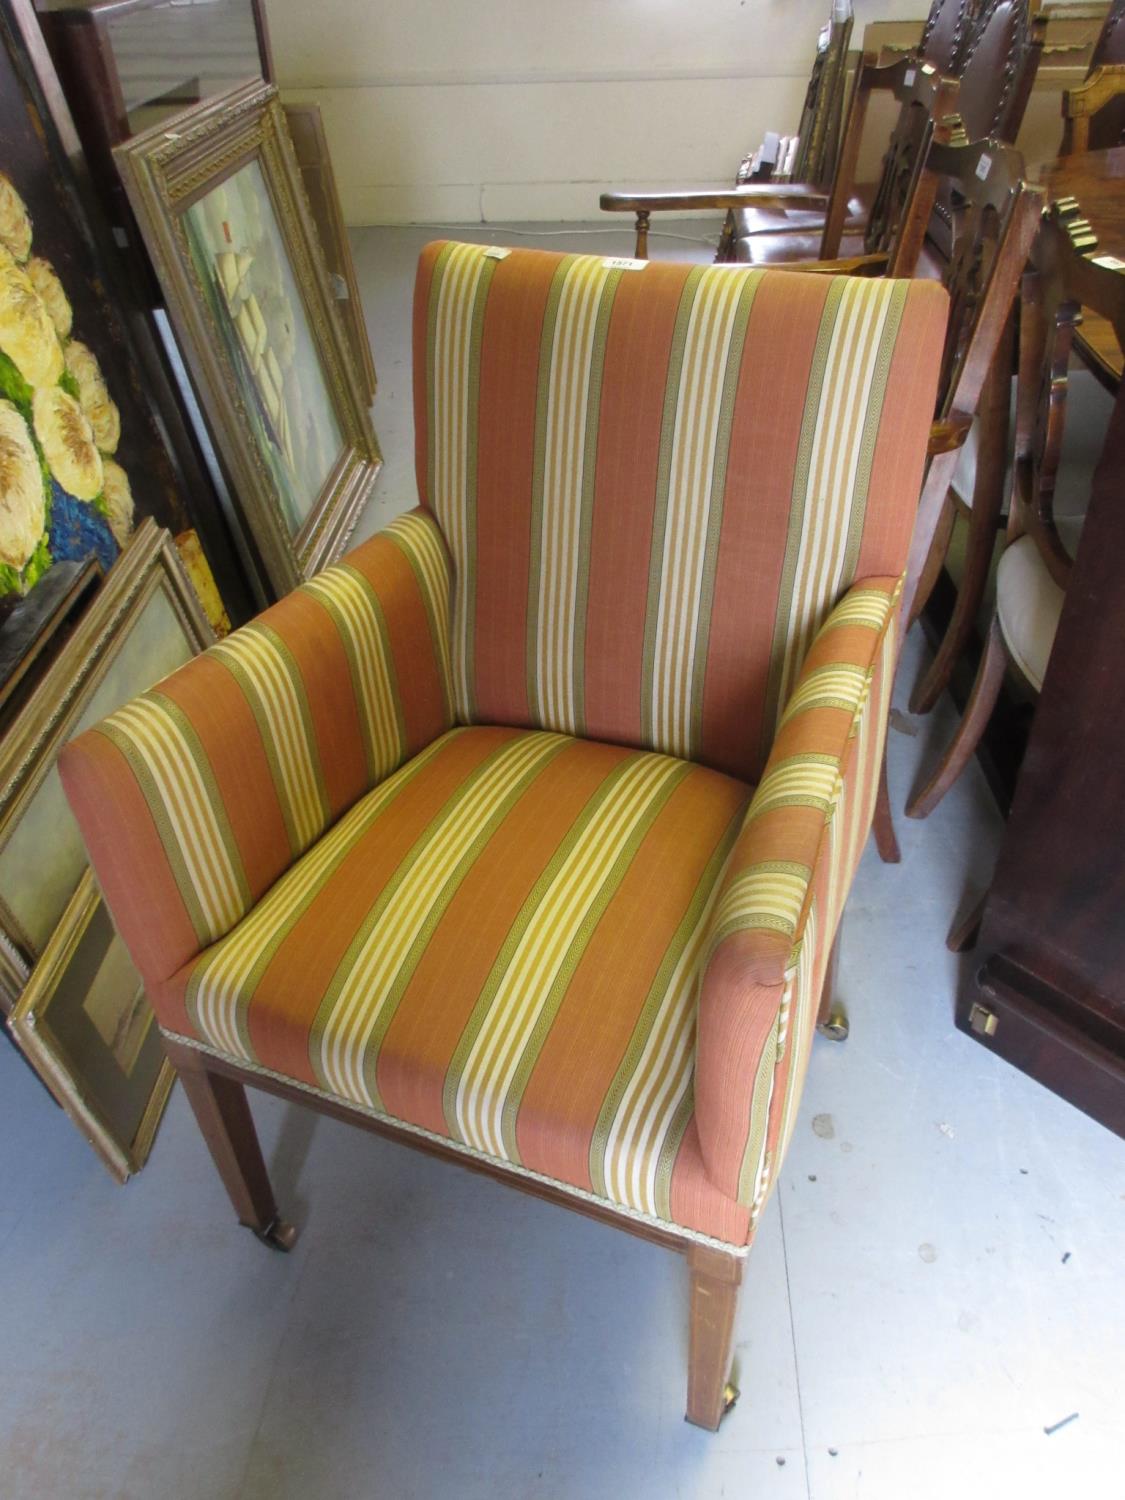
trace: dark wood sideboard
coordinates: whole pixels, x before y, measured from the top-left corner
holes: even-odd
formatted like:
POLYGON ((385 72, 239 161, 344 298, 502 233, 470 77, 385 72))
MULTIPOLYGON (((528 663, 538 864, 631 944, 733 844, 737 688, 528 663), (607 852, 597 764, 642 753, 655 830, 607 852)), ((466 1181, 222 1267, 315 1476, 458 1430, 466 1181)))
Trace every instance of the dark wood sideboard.
POLYGON ((977 1040, 1118 1133, 1125 1136, 1125 386, 1117 398, 1048 669, 1036 711, 976 949, 958 995, 955 1021, 977 1040))

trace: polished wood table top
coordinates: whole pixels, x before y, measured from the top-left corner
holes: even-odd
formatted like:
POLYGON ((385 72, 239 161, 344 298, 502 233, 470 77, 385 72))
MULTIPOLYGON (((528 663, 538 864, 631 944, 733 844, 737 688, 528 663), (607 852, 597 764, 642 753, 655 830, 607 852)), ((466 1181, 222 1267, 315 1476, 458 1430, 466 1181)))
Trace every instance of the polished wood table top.
MULTIPOLYGON (((1067 197, 1074 198, 1098 239, 1097 254, 1109 254, 1125 260, 1125 145, 1064 157, 1043 165, 1033 174, 1046 189, 1049 201, 1067 197)), ((1109 389, 1115 390, 1121 381, 1125 357, 1111 326, 1096 314, 1086 312, 1077 340, 1090 367, 1109 389)))

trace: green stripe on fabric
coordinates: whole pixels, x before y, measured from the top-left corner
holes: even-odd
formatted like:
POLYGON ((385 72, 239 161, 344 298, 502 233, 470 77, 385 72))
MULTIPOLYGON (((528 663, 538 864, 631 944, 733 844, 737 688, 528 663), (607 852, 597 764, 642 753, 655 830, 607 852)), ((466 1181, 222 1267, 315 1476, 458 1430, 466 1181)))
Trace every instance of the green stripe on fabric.
MULTIPOLYGON (((309 1058, 322 1087, 341 1093, 340 1085, 327 1075, 322 1048, 329 1030, 342 1031, 341 1017, 333 1016, 372 939, 415 867, 422 863, 478 787, 494 781, 500 764, 527 755, 529 744, 536 742, 527 768, 488 817, 475 828, 472 839, 450 869, 435 874, 435 887, 421 931, 428 934, 450 901, 462 879, 496 829, 538 774, 568 744, 564 738, 537 734, 506 740, 469 773, 412 845, 381 892, 339 961, 310 1027, 309 1058)), ((373 1107, 381 1108, 375 1080, 379 1046, 425 943, 412 942, 386 994, 370 995, 367 1004, 376 1014, 364 1044, 360 1068, 373 1107)))
POLYGON ((700 593, 691 685, 691 721, 689 755, 698 754, 703 744, 703 715, 708 646, 718 565, 719 542, 725 507, 725 490, 734 410, 748 325, 753 303, 764 272, 754 272, 744 276, 734 316, 732 330, 724 372, 717 425, 704 558, 700 574, 700 593))
POLYGON ((587 398, 578 552, 578 567, 576 580, 573 652, 574 674, 575 734, 581 736, 585 731, 585 660, 589 589, 589 562, 594 513, 598 444, 600 433, 601 396, 609 328, 618 286, 624 273, 620 269, 609 272, 601 291, 592 345, 587 398))
MULTIPOLYGON (((132 735, 109 719, 96 726, 96 731, 109 739, 125 757, 141 789, 200 946, 211 943, 223 935, 206 918, 202 903, 184 856, 181 835, 173 821, 173 815, 132 735)), ((242 913, 249 909, 253 901, 241 854, 213 770, 192 722, 173 700, 154 690, 135 700, 131 707, 142 712, 147 705, 169 720, 202 785, 209 815, 213 821, 235 885, 242 913)))
POLYGON ((432 508, 435 504, 433 490, 436 467, 437 442, 434 395, 436 387, 436 374, 435 361, 437 338, 437 324, 441 289, 447 267, 455 247, 454 242, 448 242, 442 246, 435 260, 432 272, 427 310, 426 357, 427 424, 427 482, 426 487, 428 502, 432 508))
POLYGON ((843 576, 846 584, 854 577, 858 563, 865 521, 873 461, 883 413, 883 406, 895 347, 910 284, 907 280, 898 280, 893 283, 886 309, 870 386, 847 530, 843 576))
POLYGON ((466 414, 466 456, 465 501, 467 521, 465 540, 466 555, 461 561, 461 575, 457 580, 462 590, 462 608, 469 641, 466 653, 462 711, 467 722, 475 722, 475 651, 472 644, 475 627, 477 569, 477 539, 476 512, 479 427, 480 366, 483 324, 490 285, 498 262, 488 258, 481 269, 475 293, 471 325, 468 379, 469 410, 466 414))
POLYGON ((552 277, 544 310, 541 332, 537 373, 533 451, 526 638, 525 649, 527 703, 533 711, 539 697, 539 617, 545 547, 543 535, 546 453, 550 411, 549 394, 551 371, 560 304, 570 269, 581 257, 571 253, 560 261, 552 277))
POLYGON ((396 519, 383 533, 406 558, 413 573, 426 616, 435 660, 438 664, 445 720, 452 719, 454 705, 450 656, 450 641, 452 572, 444 542, 436 523, 432 519, 408 515, 396 519))
POLYGON ((760 764, 764 764, 775 736, 791 626, 791 612, 809 497, 808 488, 829 356, 844 293, 846 277, 831 278, 820 321, 806 394, 791 490, 789 522, 776 610, 766 693, 761 719, 760 764))
MULTIPOLYGON (((618 763, 588 800, 564 836, 511 925, 449 1064, 443 1088, 443 1111, 450 1136, 463 1140, 458 1121, 458 1095, 469 1060, 485 1022, 490 1016, 498 990, 507 975, 519 947, 538 914, 548 892, 601 810, 619 800, 619 785, 650 757, 637 753, 618 763)), ((692 769, 685 764, 670 771, 668 792, 692 769)), ((510 1160, 518 1161, 513 1140, 510 1160)))
POLYGON ((695 266, 685 280, 678 305, 669 355, 659 444, 640 684, 641 701, 640 708, 641 737, 645 743, 654 744, 653 683, 669 499, 671 467, 677 424, 676 419, 687 339, 697 291, 707 268, 695 266))
MULTIPOLYGON (((505 1159, 519 1163, 516 1125, 522 1097, 578 966, 601 919, 634 862, 642 844, 678 785, 692 770, 685 764, 668 774, 648 799, 633 824, 628 837, 574 931, 563 961, 522 1047, 519 1062, 507 1091, 502 1110, 502 1135, 505 1159)), ((559 851, 527 903, 528 922, 532 919, 551 880, 565 858, 559 851)))
POLYGON ((678 1104, 672 1120, 662 1141, 655 1173, 655 1214, 659 1218, 675 1222, 671 1206, 671 1190, 674 1167, 685 1134, 694 1115, 695 1105, 693 1083, 689 1082, 689 1086, 678 1104))
POLYGON ((766 1144, 775 1070, 778 1053, 778 1036, 780 1016, 777 1016, 766 1039, 756 1072, 751 1095, 748 1130, 738 1182, 737 1200, 744 1206, 752 1207, 766 1144))
POLYGON ((197 1032, 221 1046, 211 1011, 223 995, 235 1013, 235 1022, 247 1057, 254 1057, 247 1021, 255 993, 273 959, 337 871, 386 810, 444 748, 464 731, 454 730, 435 741, 346 813, 297 865, 293 866, 256 905, 251 913, 229 936, 206 951, 193 967, 186 991, 187 1008, 197 1032))
POLYGON ((378 594, 363 574, 345 562, 302 588, 325 609, 335 628, 347 660, 362 738, 369 786, 381 780, 400 763, 406 744, 405 719, 386 619, 378 594), (331 591, 337 581, 330 574, 348 578, 360 595, 353 603, 368 614, 366 622, 373 638, 371 645, 373 660, 368 667, 352 621, 340 600, 331 591))
MULTIPOLYGON (((270 627, 255 621, 211 648, 210 656, 227 670, 238 685, 256 721, 293 857, 300 856, 331 819, 331 807, 321 764, 313 717, 301 671, 286 642, 270 627), (301 744, 290 744, 292 761, 284 755, 279 725, 272 721, 266 696, 255 681, 249 667, 255 641, 273 656, 290 690, 299 721, 301 744), (295 804, 303 791, 312 794, 320 806, 300 808, 295 804), (299 778, 303 785, 290 784, 292 778, 299 778)), ((282 718, 287 705, 280 701, 276 705, 282 718)))
MULTIPOLYGON (((699 932, 715 898, 720 873, 736 841, 742 824, 743 809, 739 809, 733 816, 713 850, 654 976, 617 1069, 606 1093, 592 1134, 588 1156, 588 1169, 593 1190, 603 1196, 607 1196, 606 1173, 606 1153, 611 1132, 620 1110, 626 1089, 635 1075, 668 997, 669 988, 686 949, 699 932)), ((691 982, 699 982, 696 973, 691 982)))

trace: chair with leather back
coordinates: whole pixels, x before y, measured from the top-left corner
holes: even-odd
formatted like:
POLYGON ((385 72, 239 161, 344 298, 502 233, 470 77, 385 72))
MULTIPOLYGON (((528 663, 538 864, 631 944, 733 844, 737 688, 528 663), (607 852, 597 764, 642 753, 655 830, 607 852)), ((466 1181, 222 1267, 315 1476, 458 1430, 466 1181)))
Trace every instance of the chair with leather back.
POLYGON ((1062 103, 1064 126, 1060 152, 1063 156, 1125 144, 1125 0, 1113 0, 1094 49, 1086 78, 1080 85, 1064 92, 1062 103))
MULTIPOLYGON (((857 65, 828 201, 818 183, 750 183, 733 189, 605 193, 600 199, 603 210, 634 213, 637 257, 645 257, 652 214, 667 210, 722 211, 726 215, 716 258, 759 264, 850 257, 889 247, 929 139, 976 141, 990 136, 1013 144, 1037 72, 1045 27, 1042 18, 1029 16, 1027 0, 990 0, 974 13, 965 0, 934 0, 918 52, 885 64, 866 54, 857 65), (876 183, 865 189, 856 178, 871 101, 888 94, 900 109, 876 183)), ((952 205, 939 195, 928 231, 938 256, 928 273, 938 275, 938 263, 951 252, 952 205)))
POLYGON ((288 1245, 249 1116, 244 1085, 273 1092, 470 1167, 686 1254, 692 1281, 688 1419, 715 1428, 726 1405, 734 1310, 743 1264, 793 1130, 836 928, 870 823, 898 642, 897 617, 943 346, 948 296, 936 284, 605 259, 444 243, 422 253, 414 301, 416 461, 420 507, 63 750, 60 771, 107 903, 148 988, 166 1043, 240 1220, 273 1244, 288 1245))

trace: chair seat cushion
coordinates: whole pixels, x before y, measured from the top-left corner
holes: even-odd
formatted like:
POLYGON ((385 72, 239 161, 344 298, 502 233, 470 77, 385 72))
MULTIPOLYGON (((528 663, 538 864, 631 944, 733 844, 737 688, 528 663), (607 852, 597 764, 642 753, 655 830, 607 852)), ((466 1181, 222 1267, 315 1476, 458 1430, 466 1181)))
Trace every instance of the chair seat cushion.
POLYGON ((997 568, 997 612, 1004 640, 1017 665, 1035 689, 1041 691, 1064 601, 1064 592, 1052 578, 1033 538, 1025 535, 1005 549, 997 568))
POLYGON ((713 893, 748 802, 750 787, 725 775, 666 756, 556 734, 476 726, 448 732, 360 801, 294 866, 232 931, 166 984, 154 999, 164 1027, 234 1057, 650 1218, 742 1245, 748 1237, 747 1211, 708 1184, 695 1134, 691 1093, 700 949, 713 893))

